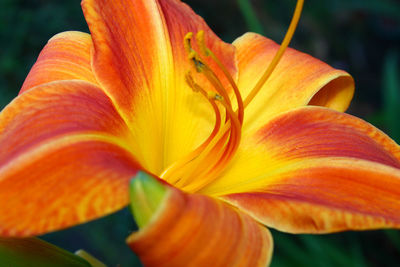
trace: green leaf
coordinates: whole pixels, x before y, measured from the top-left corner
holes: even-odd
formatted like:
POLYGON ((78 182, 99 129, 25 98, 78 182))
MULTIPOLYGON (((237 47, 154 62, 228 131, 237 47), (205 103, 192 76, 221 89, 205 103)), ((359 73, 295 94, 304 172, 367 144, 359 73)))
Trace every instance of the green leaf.
POLYGON ((6 238, 0 237, 0 258, 1 266, 24 267, 30 266, 37 267, 35 266, 46 267, 91 267, 91 265, 84 259, 65 250, 37 238, 6 238))

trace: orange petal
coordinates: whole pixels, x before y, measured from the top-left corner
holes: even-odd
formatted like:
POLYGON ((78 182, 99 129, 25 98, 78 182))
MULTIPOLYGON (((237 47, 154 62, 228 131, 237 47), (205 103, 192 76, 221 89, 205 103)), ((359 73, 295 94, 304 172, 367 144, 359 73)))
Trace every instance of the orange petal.
POLYGON ((207 41, 210 46, 221 59, 231 72, 235 72, 234 57, 234 48, 230 45, 222 42, 208 27, 202 19, 198 16, 185 4, 179 1, 171 0, 148 1, 144 0, 132 1, 124 0, 117 3, 104 0, 84 0, 82 4, 83 10, 91 32, 95 48, 93 63, 94 70, 100 82, 108 92, 111 97, 128 115, 134 108, 133 103, 137 94, 154 93, 177 90, 191 91, 186 85, 184 74, 191 69, 191 63, 188 59, 188 54, 183 45, 184 36, 189 32, 206 31, 207 41))
POLYGON ((324 108, 314 107, 305 107, 282 114, 271 121, 251 138, 245 139, 235 161, 219 180, 202 191, 203 193, 219 196, 242 209, 264 224, 284 231, 296 233, 320 233, 356 229, 370 229, 394 227, 400 227, 400 148, 393 140, 371 125, 355 117, 324 108))
POLYGON ((206 196, 185 193, 174 188, 170 187, 164 202, 149 223, 140 230, 128 237, 127 241, 132 250, 137 254, 145 266, 266 266, 270 261, 272 254, 272 238, 267 228, 258 223, 249 216, 222 202, 206 196))
POLYGON ((38 145, 44 144, 49 140, 62 136, 75 133, 99 133, 127 139, 129 134, 129 130, 121 118, 118 114, 110 101, 99 88, 89 83, 81 81, 60 81, 41 85, 18 97, 12 102, 1 112, 0 119, 0 145, 2 148, 0 151, 0 162, 12 161, 13 158, 25 153, 30 149, 38 145))
MULTIPOLYGON (((251 102, 246 110, 245 130, 255 130, 276 115, 282 112, 298 107, 306 105, 314 105, 325 106, 337 110, 342 111, 346 110, 352 98, 354 90, 354 83, 352 77, 347 73, 343 71, 334 69, 326 64, 308 55, 290 48, 288 48, 276 68, 255 99, 251 102)), ((269 39, 253 33, 247 33, 233 42, 237 50, 239 74, 238 84, 244 98, 255 85, 271 61, 280 46, 269 39)))
POLYGON ((213 126, 214 114, 206 99, 192 91, 185 81, 185 73, 190 70, 195 72, 182 43, 187 32, 205 31, 207 43, 234 76, 235 71, 234 56, 234 47, 221 41, 211 31, 202 19, 198 16, 185 4, 179 1, 171 0, 150 1, 146 0, 128 1, 84 0, 82 4, 85 16, 91 32, 94 44, 93 67, 98 80, 130 126, 137 143, 137 151, 145 160, 147 169, 158 174, 179 158, 188 153, 208 136, 213 126))
POLYGON ((18 236, 35 235, 67 227, 99 217, 119 209, 128 203, 128 194, 129 180, 136 172, 139 166, 130 152, 129 135, 126 126, 102 90, 90 83, 79 81, 62 81, 40 85, 20 95, 0 113, 0 148, 0 204, 0 234, 6 236, 18 236))
POLYGON ((400 170, 367 162, 357 162, 356 160, 330 159, 324 160, 305 161, 302 165, 287 171, 274 178, 275 182, 248 193, 230 194, 222 198, 243 210, 265 225, 275 228, 281 231, 293 233, 328 233, 347 230, 363 230, 385 228, 400 228, 400 170))
POLYGON ((81 32, 71 31, 60 33, 51 38, 41 52, 36 62, 29 73, 21 89, 20 93, 21 93, 35 86, 53 81, 64 80, 70 80, 75 79, 87 81, 95 84, 97 83, 91 68, 91 58, 90 51, 92 44, 92 40, 89 34, 81 32))

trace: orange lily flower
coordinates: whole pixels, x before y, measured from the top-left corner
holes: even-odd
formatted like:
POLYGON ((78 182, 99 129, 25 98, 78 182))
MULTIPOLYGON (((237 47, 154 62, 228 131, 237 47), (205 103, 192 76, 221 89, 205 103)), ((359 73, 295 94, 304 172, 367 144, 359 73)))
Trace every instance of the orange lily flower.
POLYGON ((299 18, 303 1, 298 1, 293 21, 281 46, 266 38, 253 33, 247 33, 230 44, 222 42, 187 5, 177 0, 83 0, 82 8, 91 33, 63 32, 50 39, 26 79, 19 95, 0 114, 0 235, 21 237, 38 235, 89 221, 120 209, 129 204, 129 182, 141 169, 160 179, 151 188, 159 186, 168 193, 151 219, 126 240, 146 266, 185 266, 189 261, 192 266, 218 265, 263 266, 270 262, 272 251, 272 238, 266 226, 290 233, 327 233, 340 231, 400 227, 400 148, 393 140, 370 124, 345 113, 354 92, 353 78, 345 72, 335 69, 316 59, 287 47, 299 18))

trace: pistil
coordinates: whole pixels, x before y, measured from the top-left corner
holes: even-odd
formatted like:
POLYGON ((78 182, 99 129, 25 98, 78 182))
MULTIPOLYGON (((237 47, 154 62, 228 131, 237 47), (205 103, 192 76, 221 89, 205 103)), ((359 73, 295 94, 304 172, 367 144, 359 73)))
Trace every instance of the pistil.
POLYGON ((274 70, 281 59, 291 40, 294 34, 296 28, 298 24, 302 10, 304 2, 304 0, 298 0, 296 6, 292 19, 283 41, 282 42, 279 49, 272 60, 265 72, 246 98, 244 102, 244 106, 247 107, 261 89, 271 75, 274 70))

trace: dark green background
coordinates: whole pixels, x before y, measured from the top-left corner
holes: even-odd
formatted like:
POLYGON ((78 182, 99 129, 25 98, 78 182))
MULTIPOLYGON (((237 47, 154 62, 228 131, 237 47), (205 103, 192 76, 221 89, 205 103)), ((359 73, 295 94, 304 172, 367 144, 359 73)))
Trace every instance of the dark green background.
MULTIPOLYGON (((400 29, 400 2, 392 0, 307 0, 305 6, 301 21, 291 46, 316 57, 335 67, 346 70, 352 74, 356 82, 356 94, 349 112, 370 121, 382 129, 399 142, 400 138, 400 83, 399 79, 400 29)), ((0 0, 0 108, 4 107, 10 100, 16 96, 28 72, 43 46, 51 36, 61 31, 72 30, 88 31, 80 7, 80 0, 0 0)), ((275 249, 272 266, 393 266, 400 263, 400 234, 398 230, 356 232, 318 236, 302 235, 294 236, 274 231, 275 249)), ((245 32, 250 30, 262 33, 276 41, 281 41, 288 26, 295 3, 293 0, 253 0, 186 0, 208 23, 213 30, 224 40, 230 42, 245 32)), ((72 251, 82 248, 92 253, 111 266, 132 266, 133 262, 139 264, 137 259, 124 244, 124 239, 135 227, 130 214, 126 209, 109 217, 67 230, 45 236, 45 239, 72 251)))

